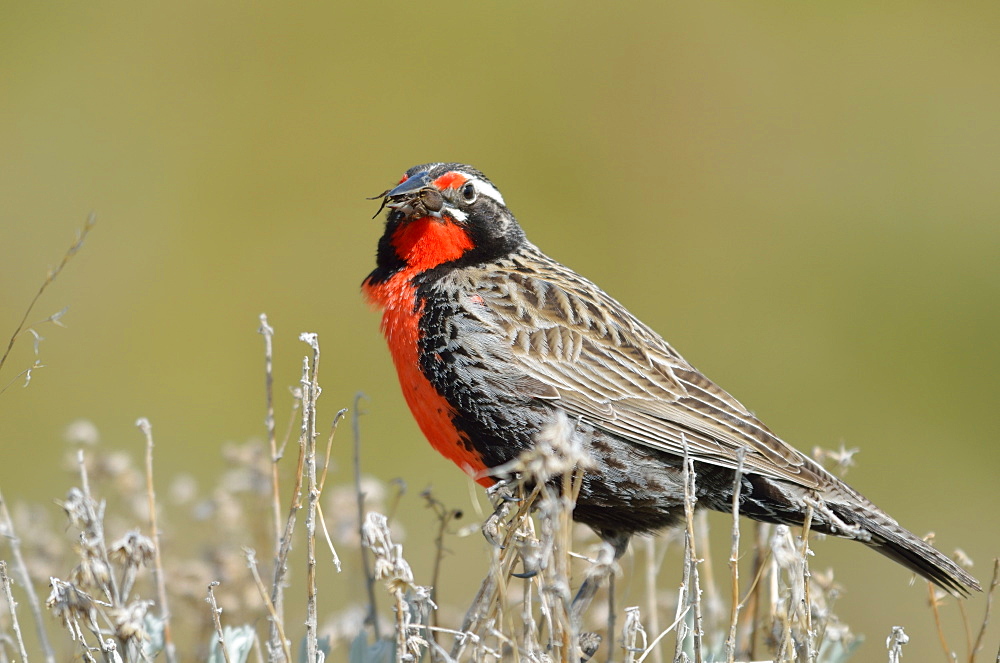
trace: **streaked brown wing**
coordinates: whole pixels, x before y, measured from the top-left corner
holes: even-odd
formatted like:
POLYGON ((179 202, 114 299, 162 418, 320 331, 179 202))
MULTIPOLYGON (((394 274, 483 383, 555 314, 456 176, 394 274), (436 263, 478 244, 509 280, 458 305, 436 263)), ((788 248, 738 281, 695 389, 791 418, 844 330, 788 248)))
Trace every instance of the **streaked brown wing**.
POLYGON ((570 414, 582 416, 610 432, 672 454, 683 455, 686 442, 689 454, 698 461, 736 468, 738 449, 746 447, 745 470, 816 488, 828 483, 830 477, 822 469, 771 433, 743 405, 698 372, 656 334, 595 285, 563 267, 554 265, 539 254, 540 261, 532 261, 529 269, 490 271, 480 283, 485 305, 498 314, 492 318, 507 335, 518 369, 529 377, 539 398, 557 399, 570 414))

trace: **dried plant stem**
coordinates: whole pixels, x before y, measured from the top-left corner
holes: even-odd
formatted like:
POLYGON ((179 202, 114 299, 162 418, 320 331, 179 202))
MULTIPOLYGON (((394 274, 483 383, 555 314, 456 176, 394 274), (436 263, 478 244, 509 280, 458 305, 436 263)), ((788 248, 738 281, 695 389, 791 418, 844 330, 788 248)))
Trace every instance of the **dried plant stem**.
MULTIPOLYGON (((647 635, 641 621, 640 609, 637 605, 625 608, 625 622, 623 628, 623 638, 622 647, 624 651, 624 663, 636 663, 636 653, 647 653, 647 635)), ((613 652, 609 652, 608 659, 609 663, 613 660, 613 652)))
POLYGON ((608 578, 608 614, 606 627, 607 631, 607 646, 609 654, 609 661, 615 650, 616 644, 616 624, 617 614, 615 602, 616 596, 616 574, 613 568, 608 578))
MULTIPOLYGON (((361 444, 360 425, 360 400, 365 396, 360 392, 355 395, 352 421, 353 435, 353 470, 357 509, 357 519, 359 531, 359 535, 363 540, 364 508, 365 495, 361 488, 361 472, 360 449, 361 444)), ((362 549, 361 557, 363 570, 365 577, 369 604, 366 622, 371 625, 375 639, 381 639, 378 619, 376 599, 374 588, 375 579, 370 567, 368 557, 362 549)))
POLYGON ((696 536, 696 548, 700 554, 699 564, 702 569, 707 569, 706 573, 699 573, 699 581, 704 583, 702 593, 706 616, 710 623, 718 623, 721 618, 721 607, 722 603, 712 570, 714 568, 712 560, 712 547, 709 536, 710 532, 707 508, 694 511, 694 529, 696 536))
POLYGON ((965 606, 965 601, 960 600, 956 602, 958 607, 965 636, 966 642, 966 651, 971 653, 973 649, 972 632, 967 610, 965 606))
MULTIPOLYGON (((551 588, 558 588, 558 603, 557 636, 561 641, 563 656, 573 660, 583 659, 579 644, 579 637, 582 612, 586 605, 578 605, 571 598, 568 581, 572 574, 570 566, 570 553, 572 549, 572 515, 582 482, 582 470, 563 473, 561 491, 556 498, 559 504, 554 554, 554 576, 551 580, 551 588)), ((593 582, 595 593, 600 580, 597 576, 588 576, 583 584, 593 582)))
MULTIPOLYGON (((645 556, 645 586, 647 606, 647 618, 650 632, 660 634, 659 607, 657 597, 657 571, 655 539, 648 537, 644 540, 645 556)), ((663 663, 663 651, 658 647, 652 651, 652 663, 663 663)))
MULTIPOLYGON (((505 588, 505 583, 517 559, 512 541, 520 525, 530 526, 529 512, 540 494, 540 489, 537 485, 528 497, 521 497, 518 501, 519 509, 509 522, 518 524, 509 526, 500 545, 494 549, 489 571, 465 615, 461 629, 462 633, 474 633, 491 620, 496 618, 496 613, 501 607, 501 598, 505 588)), ((550 636, 554 630, 551 614, 548 610, 546 592, 540 592, 541 610, 546 619, 550 636)), ((460 658, 470 639, 458 639, 452 649, 451 656, 456 660, 460 658)), ((506 513, 506 506, 502 501, 498 512, 506 513)))
MULTIPOLYGON (((444 539, 448 526, 453 519, 460 516, 460 511, 449 509, 432 495, 429 488, 421 493, 428 505, 435 513, 438 519, 438 526, 434 541, 434 548, 435 552, 431 578, 430 599, 432 603, 437 604, 438 600, 437 591, 440 579, 441 568, 444 556, 444 539)), ((439 627, 437 611, 432 609, 429 618, 429 627, 439 627)), ((431 629, 432 639, 438 643, 436 630, 431 629)), ((530 591, 530 583, 526 583, 526 591, 530 591)))
MULTIPOLYGON (((571 577, 572 538, 574 525, 573 512, 583 486, 585 470, 577 466, 568 477, 564 474, 563 480, 564 486, 562 498, 563 508, 561 512, 561 519, 564 542, 562 550, 563 566, 566 580, 571 577)), ((573 656, 585 661, 580 644, 580 627, 583 621, 570 619, 570 627, 571 641, 573 656)), ((591 571, 597 571, 596 575, 588 573, 585 582, 593 578, 595 582, 600 582, 602 578, 613 578, 616 555, 612 550, 610 557, 611 563, 601 565, 591 571)), ((614 644, 614 602, 614 584, 609 582, 609 605, 608 630, 609 652, 614 644)), ((572 615, 572 605, 566 602, 567 616, 572 615)), ((610 550, 610 546, 605 545, 604 550, 610 550)), ((565 598, 569 599, 568 592, 565 598)))
POLYGON ((731 573, 731 598, 730 627, 725 646, 727 663, 734 663, 737 642, 736 640, 740 606, 739 595, 739 551, 740 533, 739 510, 743 468, 746 451, 746 447, 741 447, 737 453, 737 466, 734 476, 732 506, 732 514, 733 518, 731 534, 732 541, 729 562, 731 573))
POLYGON ((810 503, 807 507, 802 532, 802 545, 800 554, 802 559, 803 589, 802 607, 804 614, 804 619, 806 630, 806 642, 807 662, 813 663, 817 655, 811 617, 810 574, 808 561, 809 555, 809 537, 814 509, 810 503))
MULTIPOLYGON (((506 547, 500 552, 499 564, 495 564, 491 567, 491 571, 495 576, 495 591, 490 598, 490 602, 486 607, 487 611, 481 622, 485 622, 487 631, 496 631, 495 625, 508 626, 508 617, 505 609, 508 604, 508 589, 507 582, 510 577, 517 559, 518 555, 506 547)), ((552 609, 548 604, 549 596, 541 591, 539 596, 543 612, 552 609)), ((550 627, 550 647, 555 629, 550 627)))
POLYGON ((298 419, 298 412, 301 406, 301 390, 296 389, 294 392, 294 397, 291 409, 289 413, 282 440, 277 450, 277 456, 279 460, 283 458, 289 442, 291 438, 295 423, 298 419))
POLYGON ((319 479, 319 489, 322 493, 328 474, 330 461, 332 454, 332 444, 340 422, 345 417, 348 410, 347 408, 341 408, 336 414, 332 423, 326 446, 322 473, 319 479))
MULTIPOLYGON (((981 627, 969 656, 969 663, 974 663, 976 654, 982 649, 987 627, 990 619, 994 594, 997 587, 1000 583, 1000 558, 995 558, 994 563, 992 580, 986 596, 986 606, 981 627)), ((998 661, 1000 661, 1000 652, 998 652, 998 661)))
MULTIPOLYGON (((318 495, 322 494, 328 474, 330 460, 332 455, 332 445, 339 423, 347 413, 347 409, 343 408, 336 413, 327 441, 322 473, 318 481, 317 491, 318 495)), ((331 552, 333 562, 338 574, 342 569, 342 564, 327 527, 321 504, 318 500, 317 495, 316 507, 318 515, 318 521, 322 529, 325 540, 331 552)))
POLYGON ((224 637, 221 621, 221 615, 222 609, 218 607, 214 593, 214 588, 220 584, 218 581, 213 581, 208 585, 207 596, 207 601, 211 607, 213 622, 217 637, 217 641, 222 652, 226 663, 231 663, 224 637))
MULTIPOLYGON (((99 513, 95 512, 88 513, 88 518, 93 524, 95 538, 98 542, 101 559, 106 568, 112 568, 107 550, 103 527, 103 504, 99 513)), ((84 451, 80 448, 77 452, 77 462, 81 479, 81 489, 85 498, 84 503, 89 511, 96 502, 90 490, 88 473, 86 467, 84 451)), ((114 605, 120 605, 126 602, 120 594, 116 574, 109 574, 110 592, 107 591, 107 586, 104 587, 109 601, 114 605)))
MULTIPOLYGON (((494 550, 494 558, 491 563, 490 568, 471 604, 463 620, 459 633, 463 634, 473 634, 483 612, 496 589, 497 579, 493 569, 498 565, 498 555, 494 550)), ((456 659, 461 655, 469 641, 467 637, 456 638, 451 653, 451 657, 456 659)))
MULTIPOLYGON (((275 558, 274 573, 271 590, 271 603, 274 609, 272 613, 272 626, 268 643, 269 658, 276 661, 280 652, 288 651, 288 643, 283 638, 283 598, 284 576, 287 571, 287 561, 291 548, 292 538, 297 518, 297 513, 301 506, 301 492, 304 474, 306 447, 300 441, 298 458, 293 489, 287 518, 277 554, 275 558), (276 641, 280 636, 282 641, 276 641)), ((300 389, 296 403, 302 403, 304 398, 300 389)), ((286 661, 292 660, 286 657, 286 661)))
POLYGON ((28 663, 28 657, 22 636, 16 610, 17 605, 14 600, 11 587, 12 582, 7 573, 7 565, 5 561, 0 561, 0 585, 2 585, 11 616, 13 629, 23 663, 28 663))
POLYGON ((658 644, 664 637, 675 629, 681 630, 678 628, 686 618, 692 606, 689 603, 683 606, 683 610, 679 610, 674 622, 656 636, 638 659, 637 663, 644 663, 646 659, 651 653, 655 651, 658 644))
MULTIPOLYGON (((485 620, 485 613, 493 604, 499 583, 500 567, 503 562, 503 557, 494 550, 494 558, 491 563, 490 570, 485 577, 464 618, 460 633, 465 634, 473 634, 485 620)), ((456 660, 460 657, 469 641, 467 637, 457 638, 450 656, 456 660)))
POLYGON ((429 599, 429 589, 415 585, 412 570, 402 553, 402 545, 393 544, 387 518, 381 514, 372 512, 367 515, 363 530, 362 544, 369 550, 375 559, 376 576, 378 580, 383 580, 388 591, 393 598, 396 625, 394 631, 396 647, 395 658, 398 663, 413 662, 419 660, 423 649, 428 648, 428 643, 419 633, 425 629, 423 621, 429 599))
POLYGON ((480 640, 479 636, 474 634, 444 627, 437 627, 427 626, 426 628, 431 631, 453 635, 462 638, 467 638, 472 641, 475 642, 480 640))
MULTIPOLYGON (((266 407, 265 424, 271 456, 271 482, 272 494, 271 498, 274 539, 275 573, 277 578, 277 567, 283 540, 282 535, 280 485, 278 464, 282 456, 277 446, 273 398, 273 340, 274 330, 269 324, 266 314, 259 315, 260 325, 258 332, 264 337, 265 353, 265 391, 266 407)), ((286 644, 282 635, 278 634, 282 630, 283 592, 279 588, 272 600, 266 601, 271 617, 269 628, 269 648, 276 649, 286 644)), ((291 660, 287 655, 287 646, 283 646, 286 653, 286 660, 291 660)), ((257 578, 256 566, 254 564, 254 574, 257 578)))
MULTIPOLYGON (((505 633, 511 630, 513 616, 505 610, 510 604, 508 583, 504 581, 509 578, 512 567, 508 567, 506 572, 497 586, 497 597, 494 604, 491 608, 494 616, 494 624, 488 624, 487 629, 496 636, 505 639, 505 633)), ((558 645, 554 645, 552 641, 556 640, 556 636, 561 634, 558 629, 553 630, 555 634, 550 641, 550 646, 559 646, 563 648, 558 651, 566 651, 566 643, 560 641, 558 645)), ((542 595, 541 599, 544 603, 549 597, 542 595)), ((512 555, 512 561, 516 556, 512 555)))
POLYGON ((691 596, 693 601, 694 611, 693 647, 695 663, 702 663, 702 647, 703 625, 700 582, 698 567, 699 560, 696 553, 694 525, 695 487, 695 473, 693 460, 686 460, 687 472, 690 478, 686 483, 685 494, 685 503, 686 537, 689 541, 689 549, 687 554, 691 570, 692 587, 691 596))
POLYGON ((165 576, 163 571, 160 538, 160 532, 158 527, 156 501, 153 477, 153 449, 154 445, 150 422, 145 418, 140 418, 136 423, 145 437, 146 441, 145 467, 147 504, 149 513, 151 534, 154 548, 154 563, 153 572, 158 601, 160 605, 160 616, 163 626, 164 650, 168 663, 176 663, 176 649, 172 638, 171 619, 166 589, 165 576))
POLYGON ((316 456, 316 403, 320 393, 318 378, 320 363, 320 350, 317 336, 313 334, 301 334, 300 339, 309 344, 313 351, 311 377, 308 357, 304 363, 301 385, 303 390, 302 439, 300 443, 305 446, 305 476, 308 488, 307 497, 307 513, 305 522, 307 549, 307 575, 306 660, 310 663, 318 662, 318 636, 316 532, 317 507, 319 496, 316 456))
POLYGON ((256 561, 255 552, 249 548, 243 548, 246 557, 248 566, 264 605, 270 616, 272 628, 277 629, 278 638, 286 661, 292 661, 290 650, 289 642, 283 630, 283 623, 277 614, 275 608, 268 595, 267 590, 259 574, 256 561))
POLYGON ((13 568, 26 593, 44 658, 47 663, 55 663, 56 657, 44 625, 40 602, 32 584, 30 576, 22 552, 19 537, 16 535, 13 522, 2 493, 0 493, 0 534, 7 538, 13 558, 13 568))
POLYGON ((282 530, 281 522, 280 487, 278 465, 280 458, 277 446, 273 398, 273 340, 274 330, 269 324, 266 314, 259 315, 260 325, 258 332, 264 337, 265 353, 265 387, 266 409, 265 424, 271 456, 272 513, 275 549, 276 555, 280 548, 280 534, 282 530))
POLYGON ((68 263, 82 247, 85 240, 90 231, 96 223, 96 215, 91 213, 82 228, 78 233, 75 241, 65 253, 61 261, 56 267, 49 270, 44 281, 35 294, 25 311, 18 325, 9 340, 4 353, 0 358, 0 369, 1 371, 16 341, 24 331, 26 322, 34 307, 45 291, 59 275, 68 263))
POLYGON ((927 582, 928 590, 929 602, 932 609, 937 635, 945 656, 948 663, 952 663, 953 659, 951 654, 951 650, 947 643, 942 624, 938 607, 939 603, 933 583, 927 582))
MULTIPOLYGON (((441 565, 443 559, 444 539, 444 534, 452 512, 448 512, 439 516, 439 525, 434 541, 435 553, 432 572, 431 595, 431 600, 436 604, 438 600, 437 590, 439 585, 441 565)), ((430 618, 430 622, 431 626, 438 626, 438 620, 437 611, 432 611, 430 618)), ((432 635, 437 642, 436 634, 432 635)), ((526 585, 530 588, 530 582, 526 585)))
POLYGON ((521 606, 522 637, 523 647, 529 656, 534 655, 541 651, 541 646, 538 637, 540 632, 539 627, 534 617, 533 610, 534 584, 533 579, 525 579, 523 582, 523 598, 521 606))
POLYGON ((762 586, 760 582, 766 569, 769 554, 767 546, 768 532, 768 526, 764 523, 757 522, 754 527, 754 555, 752 569, 754 579, 747 595, 741 603, 741 606, 745 606, 748 615, 749 633, 747 652, 751 659, 755 657, 757 636, 763 612, 761 604, 761 596, 762 586))
MULTIPOLYGON (((297 463, 291 503, 284 528, 276 531, 272 591, 269 601, 271 620, 267 645, 270 661, 281 660, 277 657, 279 653, 288 651, 288 643, 279 639, 283 637, 284 576, 287 571, 287 561, 296 520, 297 511, 300 507, 300 493, 304 466, 303 451, 301 447, 297 463)), ((301 390, 295 390, 295 395, 282 442, 273 457, 272 468, 282 458, 290 438, 296 415, 301 406, 301 390)), ((286 656, 285 660, 292 660, 286 656)))
MULTIPOLYGON (((684 645, 687 635, 687 630, 686 625, 682 619, 686 619, 686 614, 692 607, 689 594, 691 581, 690 578, 690 566, 687 562, 687 542, 685 542, 685 561, 682 572, 682 581, 678 596, 675 623, 677 627, 677 634, 675 642, 675 647, 673 659, 674 663, 681 663, 686 657, 684 653, 684 645)), ((660 639, 657 637, 652 646, 660 639)))
POLYGON ((794 608, 792 604, 792 598, 790 594, 786 603, 781 604, 784 609, 784 615, 776 615, 776 619, 783 619, 783 624, 777 656, 778 661, 794 660, 795 648, 792 636, 792 615, 794 608))
MULTIPOLYGON (((702 622, 700 588, 697 565, 698 561, 695 548, 694 517, 694 510, 696 503, 696 482, 694 462, 689 456, 686 438, 682 433, 682 441, 684 445, 683 470, 685 526, 684 579, 678 609, 685 603, 690 602, 693 608, 693 650, 695 663, 702 663, 702 622)), ((684 638, 680 637, 682 631, 678 629, 678 636, 675 651, 675 661, 680 660, 684 638)))
MULTIPOLYGON (((332 559, 335 569, 339 574, 342 570, 342 563, 336 550, 329 532, 323 510, 320 502, 317 498, 316 506, 317 514, 317 519, 328 547, 331 551, 332 559)), ((322 495, 322 489, 318 492, 322 495)))

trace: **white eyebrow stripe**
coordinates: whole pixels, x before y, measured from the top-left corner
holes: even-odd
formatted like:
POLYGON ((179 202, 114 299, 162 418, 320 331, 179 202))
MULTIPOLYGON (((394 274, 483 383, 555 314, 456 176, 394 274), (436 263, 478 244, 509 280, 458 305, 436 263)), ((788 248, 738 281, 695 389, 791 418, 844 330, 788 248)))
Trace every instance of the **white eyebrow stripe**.
POLYGON ((470 180, 479 192, 481 194, 488 196, 501 205, 505 205, 504 199, 498 190, 489 183, 477 178, 470 178, 470 180))

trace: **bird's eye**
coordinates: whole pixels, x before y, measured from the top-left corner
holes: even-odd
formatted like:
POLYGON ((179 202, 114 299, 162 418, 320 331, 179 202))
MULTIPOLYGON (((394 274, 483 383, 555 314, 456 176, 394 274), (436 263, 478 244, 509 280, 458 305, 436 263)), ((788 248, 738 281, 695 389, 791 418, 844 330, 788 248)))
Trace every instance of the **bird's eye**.
POLYGON ((470 182, 464 185, 461 190, 461 194, 465 202, 469 204, 473 203, 477 197, 477 191, 473 184, 470 182))

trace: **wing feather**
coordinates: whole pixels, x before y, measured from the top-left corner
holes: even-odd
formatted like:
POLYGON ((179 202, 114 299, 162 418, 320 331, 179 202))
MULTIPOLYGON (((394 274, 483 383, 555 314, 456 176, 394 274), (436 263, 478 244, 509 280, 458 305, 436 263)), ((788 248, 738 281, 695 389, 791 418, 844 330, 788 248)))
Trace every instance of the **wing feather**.
POLYGON ((701 462, 736 468, 738 449, 746 448, 745 469, 816 489, 828 483, 827 472, 778 438, 738 401, 698 372, 659 336, 591 282, 567 270, 557 268, 540 254, 523 256, 515 266, 495 265, 476 279, 484 308, 497 314, 483 317, 484 323, 492 322, 507 337, 515 370, 526 378, 526 390, 557 401, 572 415, 584 417, 605 430, 667 453, 683 455, 686 444, 688 453, 701 462))

